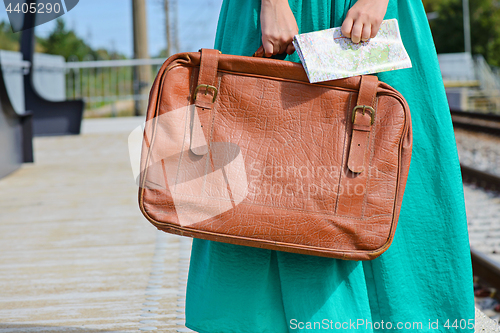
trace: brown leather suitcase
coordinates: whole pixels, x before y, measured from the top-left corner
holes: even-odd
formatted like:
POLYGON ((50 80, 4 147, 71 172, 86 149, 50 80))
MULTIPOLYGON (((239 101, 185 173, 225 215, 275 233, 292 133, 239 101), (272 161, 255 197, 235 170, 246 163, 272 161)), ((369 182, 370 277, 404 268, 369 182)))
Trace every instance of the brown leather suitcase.
POLYGON ((169 57, 160 70, 151 91, 142 148, 139 205, 146 218, 160 230, 180 235, 261 248, 353 260, 368 260, 376 258, 390 246, 394 236, 410 163, 412 144, 411 120, 408 105, 400 93, 374 76, 368 75, 310 84, 301 64, 280 60, 220 54, 218 50, 202 49, 201 52, 180 53, 169 57))

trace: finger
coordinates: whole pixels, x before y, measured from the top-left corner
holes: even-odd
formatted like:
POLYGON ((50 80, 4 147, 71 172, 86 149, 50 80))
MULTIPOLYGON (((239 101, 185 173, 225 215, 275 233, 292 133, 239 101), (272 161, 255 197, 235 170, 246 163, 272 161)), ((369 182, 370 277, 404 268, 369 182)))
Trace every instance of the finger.
POLYGON ((290 43, 287 47, 286 49, 286 53, 290 55, 294 53, 295 52, 295 48, 293 44, 294 43, 290 43))
POLYGON ((344 21, 341 27, 341 31, 343 36, 349 38, 351 37, 351 33, 353 24, 353 20, 349 15, 344 21))
POLYGON ((273 54, 274 50, 274 46, 271 42, 267 41, 265 41, 264 43, 263 41, 264 55, 266 57, 271 57, 273 54))
POLYGON ((262 57, 264 54, 264 49, 262 45, 261 45, 253 55, 255 57, 262 57))
POLYGON ((274 46, 273 53, 273 55, 279 54, 280 52, 280 47, 281 46, 278 45, 274 46))
POLYGON ((370 38, 372 29, 372 26, 369 24, 365 24, 363 27, 363 29, 361 35, 361 41, 365 42, 366 41, 370 38))
POLYGON ((361 36, 363 28, 363 23, 360 22, 360 20, 357 20, 354 24, 351 33, 351 39, 353 43, 359 43, 361 39, 361 36))
POLYGON ((375 23, 377 24, 372 24, 371 31, 371 33, 370 38, 374 38, 378 32, 378 31, 380 27, 380 23, 375 23))

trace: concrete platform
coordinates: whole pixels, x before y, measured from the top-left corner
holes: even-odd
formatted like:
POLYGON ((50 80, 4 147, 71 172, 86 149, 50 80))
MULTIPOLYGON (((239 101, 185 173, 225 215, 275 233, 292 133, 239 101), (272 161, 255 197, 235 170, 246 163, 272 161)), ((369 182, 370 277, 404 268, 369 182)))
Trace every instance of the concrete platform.
POLYGON ((34 144, 36 164, 25 164, 21 169, 0 181, 0 332, 136 332, 141 329, 174 332, 183 328, 183 306, 178 307, 179 293, 183 291, 187 274, 187 259, 180 268, 182 252, 189 251, 189 240, 159 232, 142 217, 137 204, 137 190, 133 177, 128 156, 127 139, 129 132, 141 123, 142 118, 86 120, 83 126, 83 134, 79 136, 49 137, 36 138, 34 144))
MULTIPOLYGON (((127 143, 128 134, 142 122, 142 118, 85 119, 81 136, 73 136, 36 138, 34 144, 36 164, 28 164, 0 181, 0 333, 15 332, 79 332, 83 333, 152 331, 171 332, 191 332, 183 325, 186 281, 189 261, 190 239, 159 232, 144 219, 137 206, 137 191, 129 161, 127 143)), ((478 332, 498 332, 495 323, 476 311, 478 332)))

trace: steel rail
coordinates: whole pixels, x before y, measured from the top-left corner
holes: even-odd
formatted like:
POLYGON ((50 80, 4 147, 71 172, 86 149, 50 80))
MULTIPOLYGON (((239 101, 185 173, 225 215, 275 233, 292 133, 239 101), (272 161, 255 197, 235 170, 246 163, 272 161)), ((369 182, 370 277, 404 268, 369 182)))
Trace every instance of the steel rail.
MULTIPOLYGON (((458 127, 471 130, 475 132, 488 133, 496 135, 500 135, 500 115, 484 113, 456 111, 452 110, 451 114, 454 127, 458 127)), ((500 263, 492 259, 486 254, 471 248, 471 255, 472 267, 474 275, 485 281, 491 287, 500 291, 500 263)), ((500 177, 484 171, 478 170, 466 165, 461 164, 462 179, 466 182, 472 182, 485 189, 500 191, 500 177)))
POLYGON ((500 136, 500 115, 488 113, 466 112, 462 111, 458 111, 452 110, 451 113, 452 120, 454 127, 462 128, 472 130, 478 132, 488 133, 500 136))
POLYGON ((487 255, 476 250, 471 248, 471 254, 472 266, 474 274, 487 282, 490 286, 494 288, 498 291, 500 291, 500 263, 497 262, 488 257, 487 255))

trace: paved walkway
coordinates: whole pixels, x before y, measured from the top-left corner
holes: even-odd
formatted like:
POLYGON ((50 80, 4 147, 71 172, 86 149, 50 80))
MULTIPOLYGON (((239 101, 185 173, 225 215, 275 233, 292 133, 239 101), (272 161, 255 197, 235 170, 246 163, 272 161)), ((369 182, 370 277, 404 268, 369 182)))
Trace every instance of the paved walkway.
MULTIPOLYGON (((151 331, 172 332, 191 332, 183 326, 185 286, 189 261, 190 239, 159 232, 142 217, 137 204, 137 190, 128 159, 127 136, 142 120, 137 118, 84 120, 82 135, 72 136, 35 138, 35 163, 26 165, 9 176, 0 180, 0 333, 15 332, 78 332, 82 333, 151 331)), ((494 326, 478 312, 478 326, 489 327, 477 332, 494 332, 494 326)))
POLYGON ((167 332, 183 331, 183 316, 182 291, 185 286, 190 240, 160 232, 144 219, 137 205, 137 192, 128 158, 127 135, 141 123, 140 118, 119 119, 85 120, 81 136, 49 137, 35 138, 35 164, 25 164, 21 169, 0 181, 0 309, 0 332, 136 332, 140 329, 167 332))

